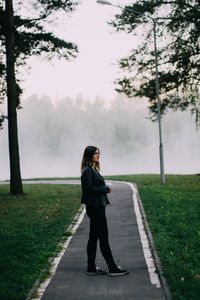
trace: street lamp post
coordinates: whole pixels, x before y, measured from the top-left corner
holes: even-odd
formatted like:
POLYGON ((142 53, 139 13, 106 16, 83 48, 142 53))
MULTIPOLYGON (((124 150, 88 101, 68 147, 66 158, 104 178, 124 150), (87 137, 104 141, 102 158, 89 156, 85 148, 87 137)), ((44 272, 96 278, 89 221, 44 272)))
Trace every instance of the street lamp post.
MULTIPOLYGON (((145 15, 145 17, 151 19, 153 22, 153 27, 154 47, 155 66, 156 76, 156 80, 155 78, 156 86, 156 94, 158 110, 158 115, 159 135, 159 148, 160 168, 160 183, 163 184, 165 183, 164 164, 164 156, 163 152, 164 152, 163 148, 162 137, 161 116, 161 112, 160 93, 159 83, 158 68, 157 48, 156 37, 156 29, 157 19, 154 18, 148 14, 149 15, 145 15)), ((112 4, 111 2, 102 0, 97 0, 97 3, 106 5, 110 5, 116 7, 117 7, 123 10, 123 9, 127 9, 139 15, 144 16, 144 15, 137 11, 131 8, 124 8, 118 5, 112 4)))

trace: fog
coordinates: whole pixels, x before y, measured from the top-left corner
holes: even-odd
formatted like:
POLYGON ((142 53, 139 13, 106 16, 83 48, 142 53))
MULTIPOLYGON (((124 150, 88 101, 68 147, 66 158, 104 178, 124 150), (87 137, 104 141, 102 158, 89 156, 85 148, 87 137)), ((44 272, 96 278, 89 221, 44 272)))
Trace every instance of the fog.
MULTIPOLYGON (((102 99, 96 98, 93 102, 84 100, 80 95, 76 99, 64 98, 53 101, 45 96, 38 96, 34 95, 23 102, 23 108, 18 112, 19 132, 19 140, 22 178, 45 177, 80 176, 80 164, 84 148, 88 145, 94 145, 100 148, 101 154, 101 171, 102 175, 117 174, 159 173, 159 155, 158 124, 151 122, 148 118, 148 110, 143 101, 135 101, 119 96, 109 102, 102 99)), ((200 131, 196 131, 194 120, 190 112, 171 112, 162 119, 165 173, 200 173, 200 131)), ((0 131, 0 180, 9 179, 9 167, 7 133, 7 123, 5 123, 4 129, 0 131)))

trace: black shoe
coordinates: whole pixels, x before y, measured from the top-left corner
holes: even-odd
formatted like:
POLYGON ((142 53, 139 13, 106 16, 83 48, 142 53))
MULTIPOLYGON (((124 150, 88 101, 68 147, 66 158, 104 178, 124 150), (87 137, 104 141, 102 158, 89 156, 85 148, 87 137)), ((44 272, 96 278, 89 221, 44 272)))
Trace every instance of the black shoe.
POLYGON ((103 270, 101 270, 101 269, 97 267, 93 269, 88 268, 86 273, 88 274, 86 275, 103 275, 107 274, 107 272, 103 270))
POLYGON ((119 267, 116 267, 118 268, 109 271, 109 276, 119 276, 128 274, 130 272, 128 270, 124 270, 119 267))

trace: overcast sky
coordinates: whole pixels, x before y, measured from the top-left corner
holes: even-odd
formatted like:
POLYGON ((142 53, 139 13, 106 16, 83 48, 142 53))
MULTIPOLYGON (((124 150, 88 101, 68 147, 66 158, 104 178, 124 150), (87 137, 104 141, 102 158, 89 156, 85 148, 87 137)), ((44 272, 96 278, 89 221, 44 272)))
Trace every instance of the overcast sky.
MULTIPOLYGON (((97 4, 95 0, 82 0, 75 12, 68 16, 61 16, 54 27, 55 33, 66 40, 78 44, 79 50, 79 56, 71 62, 64 61, 42 62, 32 58, 29 63, 31 67, 29 74, 26 73, 24 85, 25 89, 24 94, 25 98, 33 94, 46 94, 52 97, 62 97, 64 96, 75 97, 80 94, 87 98, 93 99, 96 96, 106 97, 108 99, 114 97, 114 86, 113 82, 119 75, 119 70, 116 61, 123 56, 128 54, 129 50, 133 48, 136 44, 136 39, 131 34, 121 33, 116 33, 113 28, 107 24, 115 14, 120 13, 120 9, 110 6, 97 4)), ((132 1, 120 1, 113 0, 113 4, 125 5, 132 1)))

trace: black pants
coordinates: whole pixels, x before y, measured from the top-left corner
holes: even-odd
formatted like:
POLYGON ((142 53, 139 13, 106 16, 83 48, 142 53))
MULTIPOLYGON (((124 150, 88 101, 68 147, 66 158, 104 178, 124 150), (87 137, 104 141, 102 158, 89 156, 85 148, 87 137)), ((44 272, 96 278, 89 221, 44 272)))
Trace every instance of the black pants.
POLYGON ((95 260, 96 256, 97 244, 98 239, 99 239, 101 252, 108 266, 109 270, 116 268, 116 264, 115 264, 109 244, 108 237, 108 230, 106 217, 105 212, 105 207, 98 207, 86 206, 86 210, 87 214, 90 219, 90 229, 89 238, 87 246, 88 266, 90 268, 95 268, 95 260))

